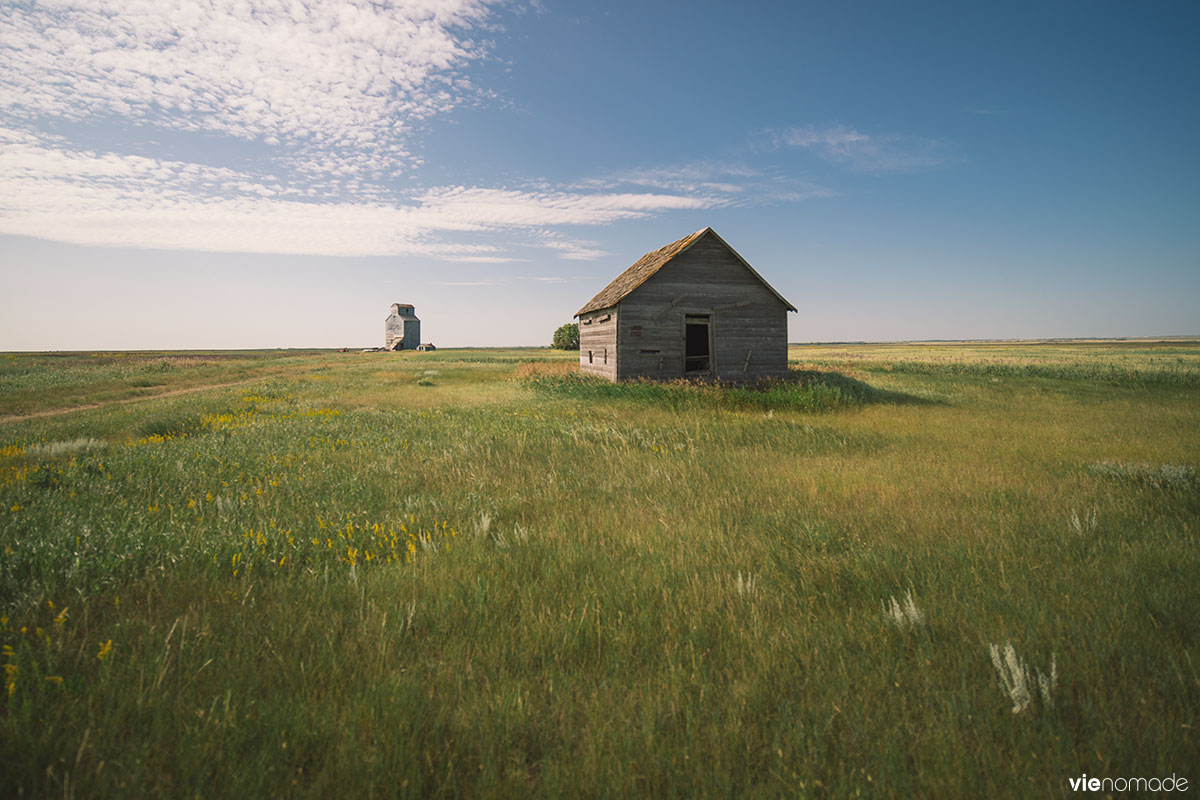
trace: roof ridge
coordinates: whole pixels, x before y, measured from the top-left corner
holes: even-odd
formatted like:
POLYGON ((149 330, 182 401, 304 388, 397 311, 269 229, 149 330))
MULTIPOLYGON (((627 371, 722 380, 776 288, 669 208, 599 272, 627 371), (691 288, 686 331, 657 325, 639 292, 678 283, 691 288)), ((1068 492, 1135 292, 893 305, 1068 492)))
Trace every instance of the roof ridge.
POLYGON ((710 234, 724 247, 791 311, 796 311, 795 307, 784 298, 733 248, 721 238, 711 226, 707 226, 678 240, 645 254, 615 278, 573 315, 578 317, 585 313, 613 307, 671 261, 686 251, 706 234, 710 234))

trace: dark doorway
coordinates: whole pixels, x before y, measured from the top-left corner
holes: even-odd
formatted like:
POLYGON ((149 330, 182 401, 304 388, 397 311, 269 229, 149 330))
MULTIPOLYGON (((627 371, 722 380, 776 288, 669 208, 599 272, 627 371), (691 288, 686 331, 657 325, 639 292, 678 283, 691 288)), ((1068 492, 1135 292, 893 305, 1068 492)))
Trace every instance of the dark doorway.
POLYGON ((710 372, 712 368, 711 349, 711 335, 710 318, 706 315, 686 315, 685 320, 685 374, 697 374, 710 372))

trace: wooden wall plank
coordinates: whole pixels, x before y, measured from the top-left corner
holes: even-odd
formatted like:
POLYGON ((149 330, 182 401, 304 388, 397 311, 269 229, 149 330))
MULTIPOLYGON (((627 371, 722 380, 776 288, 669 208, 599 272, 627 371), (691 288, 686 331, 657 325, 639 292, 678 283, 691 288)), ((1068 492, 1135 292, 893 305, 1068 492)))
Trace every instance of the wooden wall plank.
POLYGON ((580 367, 585 373, 598 375, 614 382, 618 377, 618 314, 615 308, 590 313, 580 316, 580 367))

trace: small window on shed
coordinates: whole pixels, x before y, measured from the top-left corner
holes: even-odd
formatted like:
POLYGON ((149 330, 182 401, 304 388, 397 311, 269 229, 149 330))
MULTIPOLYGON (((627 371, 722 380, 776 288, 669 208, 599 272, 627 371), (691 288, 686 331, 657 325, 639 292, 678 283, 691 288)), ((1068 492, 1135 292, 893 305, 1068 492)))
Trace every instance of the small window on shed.
POLYGON ((608 360, 607 347, 606 349, 605 347, 603 356, 604 360, 603 364, 607 365, 608 360))
POLYGON ((592 351, 588 351, 588 362, 589 364, 593 363, 593 353, 592 351))
POLYGON ((598 321, 601 322, 606 322, 610 320, 611 318, 611 314, 607 314, 602 317, 600 317, 598 321))

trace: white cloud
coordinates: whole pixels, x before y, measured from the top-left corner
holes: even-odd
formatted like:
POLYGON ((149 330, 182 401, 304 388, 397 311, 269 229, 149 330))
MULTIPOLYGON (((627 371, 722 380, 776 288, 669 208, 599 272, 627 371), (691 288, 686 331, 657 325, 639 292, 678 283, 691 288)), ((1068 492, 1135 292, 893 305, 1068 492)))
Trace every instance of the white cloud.
POLYGON ((693 196, 706 196, 725 206, 742 206, 778 202, 795 202, 806 199, 832 196, 835 192, 802 176, 781 174, 777 170, 753 168, 742 163, 726 163, 711 161, 700 161, 689 163, 615 171, 601 177, 579 182, 576 187, 590 189, 633 187, 660 189, 693 196))
POLYGON ((168 160, 75 150, 61 140, 0 127, 0 232, 89 245, 237 252, 350 256, 383 255, 423 255, 448 259, 493 262, 509 259, 496 244, 472 241, 482 235, 523 233, 531 246, 555 250, 568 260, 604 256, 595 243, 562 238, 555 227, 606 224, 675 210, 704 209, 720 202, 709 198, 660 193, 597 192, 455 187, 430 188, 404 199, 340 202, 323 199, 265 177, 229 169, 168 160))
POLYGON ((488 55, 499 7, 513 7, 505 0, 0 0, 0 232, 96 246, 341 256, 418 255, 483 264, 520 261, 513 249, 549 250, 563 260, 591 260, 608 255, 598 243, 565 235, 562 228, 607 224, 665 213, 819 196, 831 193, 803 180, 761 173, 743 165, 708 162, 626 171, 568 186, 425 186, 397 196, 390 178, 423 162, 406 144, 415 125, 473 100, 497 101, 495 94, 475 86, 466 71, 488 55), (110 152, 84 147, 45 128, 125 141, 110 152), (198 149, 186 156, 161 156, 163 129, 203 134, 172 139, 198 149), (261 159, 251 168, 231 154, 248 152, 261 159))
POLYGON ((682 192, 735 195, 743 191, 745 180, 760 177, 761 172, 741 165, 725 164, 703 161, 685 164, 616 171, 604 177, 583 182, 581 186, 589 186, 593 188, 619 186, 638 186, 682 192))
POLYGON ((526 261, 527 259, 505 256, 492 256, 482 255, 480 256, 448 256, 446 260, 465 263, 478 263, 491 264, 521 262, 526 261))
POLYGON ((769 139, 774 147, 802 148, 813 152, 826 161, 847 164, 857 171, 876 174, 887 173, 908 173, 945 167, 960 161, 951 144, 943 140, 902 134, 869 134, 844 126, 821 128, 814 126, 804 126, 769 133, 769 139))
POLYGON ((112 117, 176 129, 211 131, 244 139, 289 144, 287 160, 291 166, 334 173, 392 172, 409 159, 402 136, 414 123, 455 107, 474 91, 462 68, 484 56, 487 48, 472 34, 487 26, 493 0, 340 0, 46 0, 36 3, 0 2, 0 109, 17 118, 55 118, 74 121, 112 117))
POLYGON ((569 260, 592 260, 611 255, 606 251, 600 248, 599 243, 592 241, 546 237, 540 244, 541 247, 558 252, 561 258, 569 260))
POLYGON ((560 191, 529 192, 520 190, 456 187, 430 189, 419 198, 420 208, 414 212, 414 218, 422 224, 434 226, 444 230, 477 231, 509 227, 528 228, 547 226, 604 224, 622 220, 640 218, 656 212, 710 207, 715 201, 704 198, 665 194, 627 193, 587 193, 560 191))

